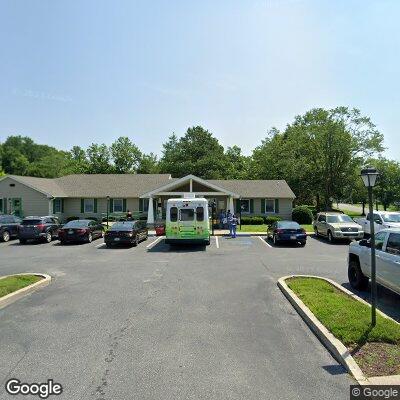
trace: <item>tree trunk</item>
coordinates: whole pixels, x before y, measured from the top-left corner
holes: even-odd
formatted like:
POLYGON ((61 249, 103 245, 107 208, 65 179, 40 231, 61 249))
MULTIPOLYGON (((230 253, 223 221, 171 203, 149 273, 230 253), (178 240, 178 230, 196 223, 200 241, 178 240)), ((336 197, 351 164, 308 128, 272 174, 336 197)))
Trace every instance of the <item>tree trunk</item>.
POLYGON ((362 201, 362 216, 363 216, 367 215, 365 213, 365 201, 362 201))

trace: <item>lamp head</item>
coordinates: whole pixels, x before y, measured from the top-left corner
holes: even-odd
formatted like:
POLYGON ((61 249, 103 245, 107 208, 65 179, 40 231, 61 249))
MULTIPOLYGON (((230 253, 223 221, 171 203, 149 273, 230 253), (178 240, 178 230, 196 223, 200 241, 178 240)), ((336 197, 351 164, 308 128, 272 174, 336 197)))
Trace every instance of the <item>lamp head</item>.
POLYGON ((366 188, 367 187, 374 187, 376 183, 377 177, 379 176, 379 172, 374 168, 370 167, 367 167, 361 170, 361 177, 366 188))

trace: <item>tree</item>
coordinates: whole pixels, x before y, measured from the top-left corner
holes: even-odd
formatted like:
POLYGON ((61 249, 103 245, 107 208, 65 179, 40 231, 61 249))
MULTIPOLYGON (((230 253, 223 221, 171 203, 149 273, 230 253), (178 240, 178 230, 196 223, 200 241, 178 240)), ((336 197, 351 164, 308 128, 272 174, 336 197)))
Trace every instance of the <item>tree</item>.
POLYGON ((7 146, 3 146, 2 167, 6 174, 22 175, 26 175, 29 165, 29 161, 26 156, 25 156, 17 149, 7 146))
POLYGON ((85 150, 83 149, 79 146, 73 146, 73 148, 72 148, 67 156, 72 162, 73 168, 73 173, 79 174, 86 173, 89 171, 89 164, 88 159, 87 159, 85 150))
POLYGON ((88 172, 92 174, 105 174, 109 173, 113 171, 113 169, 110 163, 110 153, 108 147, 104 144, 99 145, 93 143, 87 150, 86 152, 88 160, 88 172))
POLYGON ((225 153, 227 160, 228 165, 227 178, 230 179, 247 179, 249 174, 249 157, 242 155, 241 148, 235 145, 231 147, 228 147, 225 153))
POLYGON ((138 147, 132 143, 128 137, 119 137, 111 146, 110 150, 111 156, 114 162, 115 171, 122 174, 136 172, 139 166, 140 161, 142 156, 140 151, 138 147))
POLYGON ((137 173, 144 174, 156 174, 160 172, 160 170, 158 160, 156 155, 152 153, 148 154, 142 154, 137 172, 137 173))
POLYGON ((211 133, 200 126, 196 126, 188 129, 184 136, 178 139, 174 133, 163 146, 163 153, 160 162, 160 171, 166 173, 170 173, 175 177, 181 177, 189 174, 193 174, 205 179, 223 179, 227 177, 228 165, 228 161, 225 155, 223 146, 219 144, 218 140, 211 133))
POLYGON ((30 164, 26 173, 31 176, 50 178, 53 178, 75 173, 74 164, 71 158, 68 157, 68 153, 60 151, 56 153, 52 153, 47 156, 42 157, 41 159, 30 164))

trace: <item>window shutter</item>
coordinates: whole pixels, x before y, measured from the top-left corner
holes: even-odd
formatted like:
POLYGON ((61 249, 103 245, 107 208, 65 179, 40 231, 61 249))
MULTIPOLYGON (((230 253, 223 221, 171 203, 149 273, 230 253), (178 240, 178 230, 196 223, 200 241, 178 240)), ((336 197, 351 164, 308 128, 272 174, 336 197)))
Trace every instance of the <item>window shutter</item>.
POLYGON ((279 213, 280 212, 279 209, 279 199, 275 199, 275 213, 279 213))
POLYGON ((6 214, 7 214, 7 198, 3 198, 3 213, 6 214))
POLYGON ((110 198, 109 203, 109 212, 112 213, 113 213, 113 200, 114 199, 110 198))
POLYGON ((94 213, 97 213, 97 199, 96 198, 92 199, 94 200, 94 213))
POLYGON ((126 212, 127 208, 127 200, 125 199, 123 199, 123 212, 126 212))
POLYGON ((0 198, 0 212, 3 212, 3 200, 4 199, 0 198))
POLYGON ((81 198, 81 213, 84 213, 84 200, 85 199, 81 198))
MULTIPOLYGON (((239 213, 241 212, 241 203, 240 199, 236 199, 236 204, 235 208, 236 208, 236 212, 239 213)), ((230 210, 234 213, 235 212, 234 210, 230 210)))
POLYGON ((266 211, 265 209, 266 203, 265 199, 261 199, 261 212, 263 215, 266 211))
POLYGON ((56 210, 55 206, 56 200, 56 199, 55 197, 52 201, 53 214, 55 214, 56 210))
POLYGON ((139 211, 142 212, 143 210, 143 200, 145 199, 141 198, 139 200, 139 211))
POLYGON ((64 198, 62 198, 61 201, 61 212, 64 213, 64 198))
POLYGON ((250 213, 254 213, 254 199, 250 199, 250 213))

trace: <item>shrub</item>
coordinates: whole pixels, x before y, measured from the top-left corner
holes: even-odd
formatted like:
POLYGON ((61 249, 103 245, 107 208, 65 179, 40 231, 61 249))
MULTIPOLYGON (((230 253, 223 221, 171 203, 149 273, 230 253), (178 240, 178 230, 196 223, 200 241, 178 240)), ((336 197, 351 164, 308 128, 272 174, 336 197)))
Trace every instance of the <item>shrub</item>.
POLYGON ((246 225, 263 225, 264 221, 263 217, 259 216, 242 216, 241 219, 241 224, 246 225))
POLYGON ((265 224, 270 225, 272 225, 274 223, 282 220, 282 218, 277 216, 268 216, 264 217, 264 220, 265 224))
POLYGON ((292 213, 292 217, 293 221, 297 222, 300 224, 311 224, 313 220, 313 215, 311 211, 308 206, 298 206, 293 209, 292 213))
POLYGON ((69 222, 74 220, 78 220, 81 219, 77 216, 71 216, 66 218, 66 222, 69 222))

